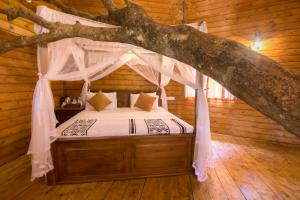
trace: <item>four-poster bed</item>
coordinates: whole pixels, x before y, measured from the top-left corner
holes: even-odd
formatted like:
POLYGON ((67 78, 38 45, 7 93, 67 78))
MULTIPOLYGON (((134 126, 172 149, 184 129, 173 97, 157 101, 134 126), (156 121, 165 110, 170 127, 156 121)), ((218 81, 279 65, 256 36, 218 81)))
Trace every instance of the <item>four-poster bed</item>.
MULTIPOLYGON (((145 129, 133 134, 129 129, 129 133, 117 127, 111 126, 109 129, 103 130, 108 120, 113 124, 121 124, 125 129, 129 128, 121 122, 133 118, 137 121, 139 118, 135 115, 142 115, 140 119, 155 118, 161 118, 168 112, 162 109, 149 112, 132 110, 130 108, 130 94, 141 92, 137 91, 122 90, 124 91, 117 91, 118 101, 118 108, 122 111, 110 110, 101 112, 91 111, 82 112, 81 115, 85 115, 95 117, 97 114, 107 120, 102 125, 94 126, 94 130, 90 131, 88 135, 82 137, 74 136, 68 137, 60 136, 53 142, 51 146, 54 169, 47 174, 47 183, 51 185, 56 184, 73 183, 94 181, 124 179, 157 176, 188 174, 192 173, 193 150, 195 135, 191 126, 184 124, 187 129, 183 134, 176 130, 175 127, 170 127, 171 133, 167 134, 157 134, 149 135, 145 129), (113 112, 120 116, 109 117, 113 112), (130 109, 130 112, 126 111, 130 109)), ((79 114, 58 127, 58 133, 62 132, 77 119, 86 119, 79 114)), ((149 93, 154 91, 142 91, 149 93)), ((174 116, 170 117, 180 120, 174 116)), ((181 125, 185 122, 180 121, 181 125)))
MULTIPOLYGON (((38 56, 39 80, 36 86, 33 99, 32 132, 30 147, 28 153, 32 155, 32 179, 48 174, 48 184, 70 183, 99 180, 116 179, 189 173, 194 169, 199 181, 204 181, 207 177, 206 170, 209 164, 210 150, 210 131, 207 101, 201 87, 201 74, 190 66, 168 57, 140 48, 126 44, 106 42, 97 42, 81 38, 70 38, 47 44, 47 46, 38 46, 38 56), (85 80, 82 90, 81 97, 85 103, 90 82, 103 78, 123 66, 125 64, 151 83, 155 84, 161 91, 160 96, 162 108, 157 109, 163 114, 157 115, 152 115, 152 111, 137 120, 144 121, 141 126, 148 125, 146 119, 156 120, 160 119, 168 127, 171 134, 155 135, 148 136, 149 131, 141 135, 127 136, 115 134, 109 135, 102 135, 106 131, 96 130, 101 134, 90 137, 61 137, 60 126, 73 126, 71 121, 79 117, 79 121, 86 123, 84 116, 87 112, 83 111, 56 128, 56 119, 54 114, 53 97, 49 84, 49 80, 63 80, 68 81, 85 80), (168 83, 172 79, 196 89, 196 110, 195 127, 191 128, 185 122, 168 112, 166 93, 164 88, 168 83), (171 124, 179 126, 185 124, 188 131, 182 133, 172 130, 171 124), (164 115, 168 115, 165 121, 159 118, 164 115)), ((78 21, 82 24, 98 27, 112 27, 112 26, 58 12, 42 6, 37 9, 38 15, 50 21, 60 21, 73 24, 78 21)), ((123 91, 123 95, 117 95, 119 107, 130 107, 127 96, 138 91, 123 91)), ((93 119, 84 134, 90 136, 94 127, 98 127, 97 123, 104 125, 106 120, 102 118, 97 121, 93 119)), ((48 30, 35 25, 35 31, 40 34, 48 30)), ((135 119, 139 115, 137 111, 127 120, 135 119)), ((93 116, 88 118, 88 120, 98 115, 105 115, 101 110, 97 115, 95 111, 93 116)), ((113 127, 110 131, 114 131, 113 127)))

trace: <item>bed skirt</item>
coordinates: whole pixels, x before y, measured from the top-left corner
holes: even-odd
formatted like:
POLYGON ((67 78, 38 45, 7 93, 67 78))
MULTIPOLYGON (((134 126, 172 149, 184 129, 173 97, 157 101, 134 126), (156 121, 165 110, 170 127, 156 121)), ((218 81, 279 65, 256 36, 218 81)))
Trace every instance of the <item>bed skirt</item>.
POLYGON ((133 136, 105 137, 92 137, 82 138, 74 137, 58 138, 52 145, 52 154, 54 166, 54 170, 50 171, 47 175, 47 183, 50 185, 72 183, 76 183, 100 181, 107 181, 125 179, 149 177, 188 174, 193 173, 192 163, 194 144, 194 134, 176 134, 172 135, 133 136))

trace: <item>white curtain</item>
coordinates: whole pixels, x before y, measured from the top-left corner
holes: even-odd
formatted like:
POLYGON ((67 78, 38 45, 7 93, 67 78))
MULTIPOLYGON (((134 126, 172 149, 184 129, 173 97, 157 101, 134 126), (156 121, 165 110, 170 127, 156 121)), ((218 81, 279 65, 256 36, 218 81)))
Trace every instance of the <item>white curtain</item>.
POLYGON ((53 166, 50 148, 51 142, 50 137, 56 134, 56 126, 57 120, 54 113, 54 102, 52 92, 48 81, 43 73, 47 74, 47 49, 39 47, 37 53, 37 61, 39 74, 39 80, 38 80, 34 91, 32 105, 32 132, 30 144, 28 152, 32 157, 32 180, 45 174, 49 171, 53 169, 53 166))
MULTIPOLYGON (((165 87, 167 86, 171 79, 171 77, 166 75, 163 73, 161 73, 159 86, 161 90, 161 94, 162 106, 167 110, 168 110, 167 93, 166 95, 165 87)), ((174 72, 174 64, 173 60, 165 56, 162 56, 162 65, 161 63, 160 68, 170 72, 174 72)))
POLYGON ((206 97, 210 99, 214 99, 229 100, 234 100, 237 98, 233 95, 220 84, 211 78, 204 76, 203 79, 203 84, 206 89, 205 92, 206 97))
MULTIPOLYGON (((38 47, 38 57, 39 79, 36 86, 33 98, 32 111, 32 136, 28 153, 32 155, 32 180, 45 174, 53 168, 50 150, 51 141, 56 135, 56 130, 55 126, 57 121, 55 117, 52 91, 49 85, 49 80, 64 80, 68 81, 81 80, 86 80, 82 90, 82 98, 84 99, 90 82, 104 77, 126 64, 149 81, 161 88, 163 105, 167 110, 167 103, 166 94, 164 88, 169 82, 172 79, 198 90, 197 111, 198 115, 195 128, 196 136, 196 141, 194 159, 193 165, 200 182, 206 180, 206 169, 208 165, 207 161, 209 157, 210 145, 210 137, 208 108, 206 100, 199 80, 195 80, 193 74, 195 70, 190 66, 175 60, 141 48, 126 44, 106 42, 101 42, 93 41, 81 38, 72 38, 50 43, 45 47, 38 47)), ((114 27, 101 23, 95 22, 49 9, 43 6, 39 6, 36 13, 50 21, 59 21, 72 24, 77 21, 90 26, 112 28, 114 27)), ((39 34, 46 32, 48 30, 35 25, 35 31, 39 34)))
POLYGON ((138 54, 139 57, 135 56, 132 57, 134 57, 131 61, 127 63, 128 66, 150 82, 156 85, 160 88, 161 93, 162 107, 168 111, 167 95, 165 90, 165 86, 169 83, 171 78, 163 73, 161 73, 162 68, 163 69, 171 73, 173 72, 174 63, 170 58, 160 55, 147 52, 143 54, 143 53, 138 51, 134 51, 134 53, 138 54), (146 59, 149 57, 153 57, 153 60, 149 61, 146 59), (145 58, 146 62, 143 60, 145 58))
POLYGON ((208 105, 207 100, 204 94, 203 89, 201 77, 203 77, 201 73, 197 72, 196 75, 196 81, 198 88, 196 91, 197 92, 196 111, 197 115, 196 116, 196 124, 194 128, 196 129, 196 137, 195 142, 194 155, 193 166, 195 170, 195 174, 197 175, 197 179, 200 183, 207 179, 207 169, 213 166, 211 162, 212 153, 210 125, 208 105))
MULTIPOLYGON (((173 69, 172 70, 173 64, 171 63, 164 63, 164 56, 155 53, 150 51, 144 50, 134 49, 132 50, 137 57, 137 59, 136 60, 142 62, 140 63, 144 63, 144 70, 133 69, 142 75, 146 75, 145 71, 146 72, 150 70, 145 70, 146 66, 148 68, 152 68, 152 71, 157 71, 158 72, 156 78, 152 78, 152 81, 148 79, 151 82, 155 84, 160 88, 161 92, 162 107, 167 110, 168 110, 167 97, 165 89, 165 86, 169 83, 170 79, 164 77, 164 73, 161 71, 163 70, 167 71, 171 73, 172 73, 173 69)), ((155 73, 151 72, 153 73, 148 74, 148 78, 150 78, 149 75, 152 74, 152 75, 155 73)))

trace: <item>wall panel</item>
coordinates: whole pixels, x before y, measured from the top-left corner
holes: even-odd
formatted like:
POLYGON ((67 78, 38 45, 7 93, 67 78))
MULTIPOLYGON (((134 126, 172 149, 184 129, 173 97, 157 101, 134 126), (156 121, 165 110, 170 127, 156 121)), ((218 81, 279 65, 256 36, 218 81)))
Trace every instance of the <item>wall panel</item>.
MULTIPOLYGON (((31 107, 33 91, 37 80, 36 49, 34 46, 21 49, 17 49, 6 53, 0 56, 0 150, 0 165, 10 161, 27 152, 30 139, 31 123, 31 107)), ((58 97, 62 96, 63 92, 62 82, 53 82, 52 87, 56 103, 58 103, 58 97)), ((16 37, 7 32, 0 31, 0 42, 12 39, 16 37)))
MULTIPOLYGON (((27 48, 22 51, 16 50, 0 56, 0 129, 0 136, 1 140, 0 145, 1 150, 0 153, 0 165, 13 159, 26 152, 29 140, 30 126, 30 112, 32 92, 36 78, 35 74, 38 72, 34 71, 36 67, 32 60, 30 62, 31 57, 36 57, 33 48, 27 48)), ((12 38, 13 37, 8 34, 1 32, 1 41, 12 38)))
MULTIPOLYGON (((111 74, 107 76, 102 79, 95 81, 91 83, 91 90, 95 91, 96 90, 123 90, 127 89, 134 90, 154 90, 156 89, 155 85, 154 85, 147 81, 132 70, 128 67, 124 66, 122 67, 111 74)), ((64 89, 65 95, 68 96, 79 96, 80 94, 83 83, 83 81, 75 81, 73 82, 65 82, 64 89)))

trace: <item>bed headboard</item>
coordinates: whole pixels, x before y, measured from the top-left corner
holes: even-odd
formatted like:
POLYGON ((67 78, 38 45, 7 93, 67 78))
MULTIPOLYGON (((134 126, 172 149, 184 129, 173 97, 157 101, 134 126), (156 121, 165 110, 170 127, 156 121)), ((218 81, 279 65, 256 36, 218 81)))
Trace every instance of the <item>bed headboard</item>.
MULTIPOLYGON (((141 92, 147 93, 151 93, 156 92, 158 96, 160 97, 160 91, 156 90, 100 90, 105 93, 113 92, 117 92, 117 107, 130 107, 130 94, 132 93, 137 94, 141 92)), ((160 107, 161 105, 161 101, 159 97, 159 105, 160 107)), ((91 92, 98 92, 99 90, 98 91, 94 90, 91 90, 91 92)))

